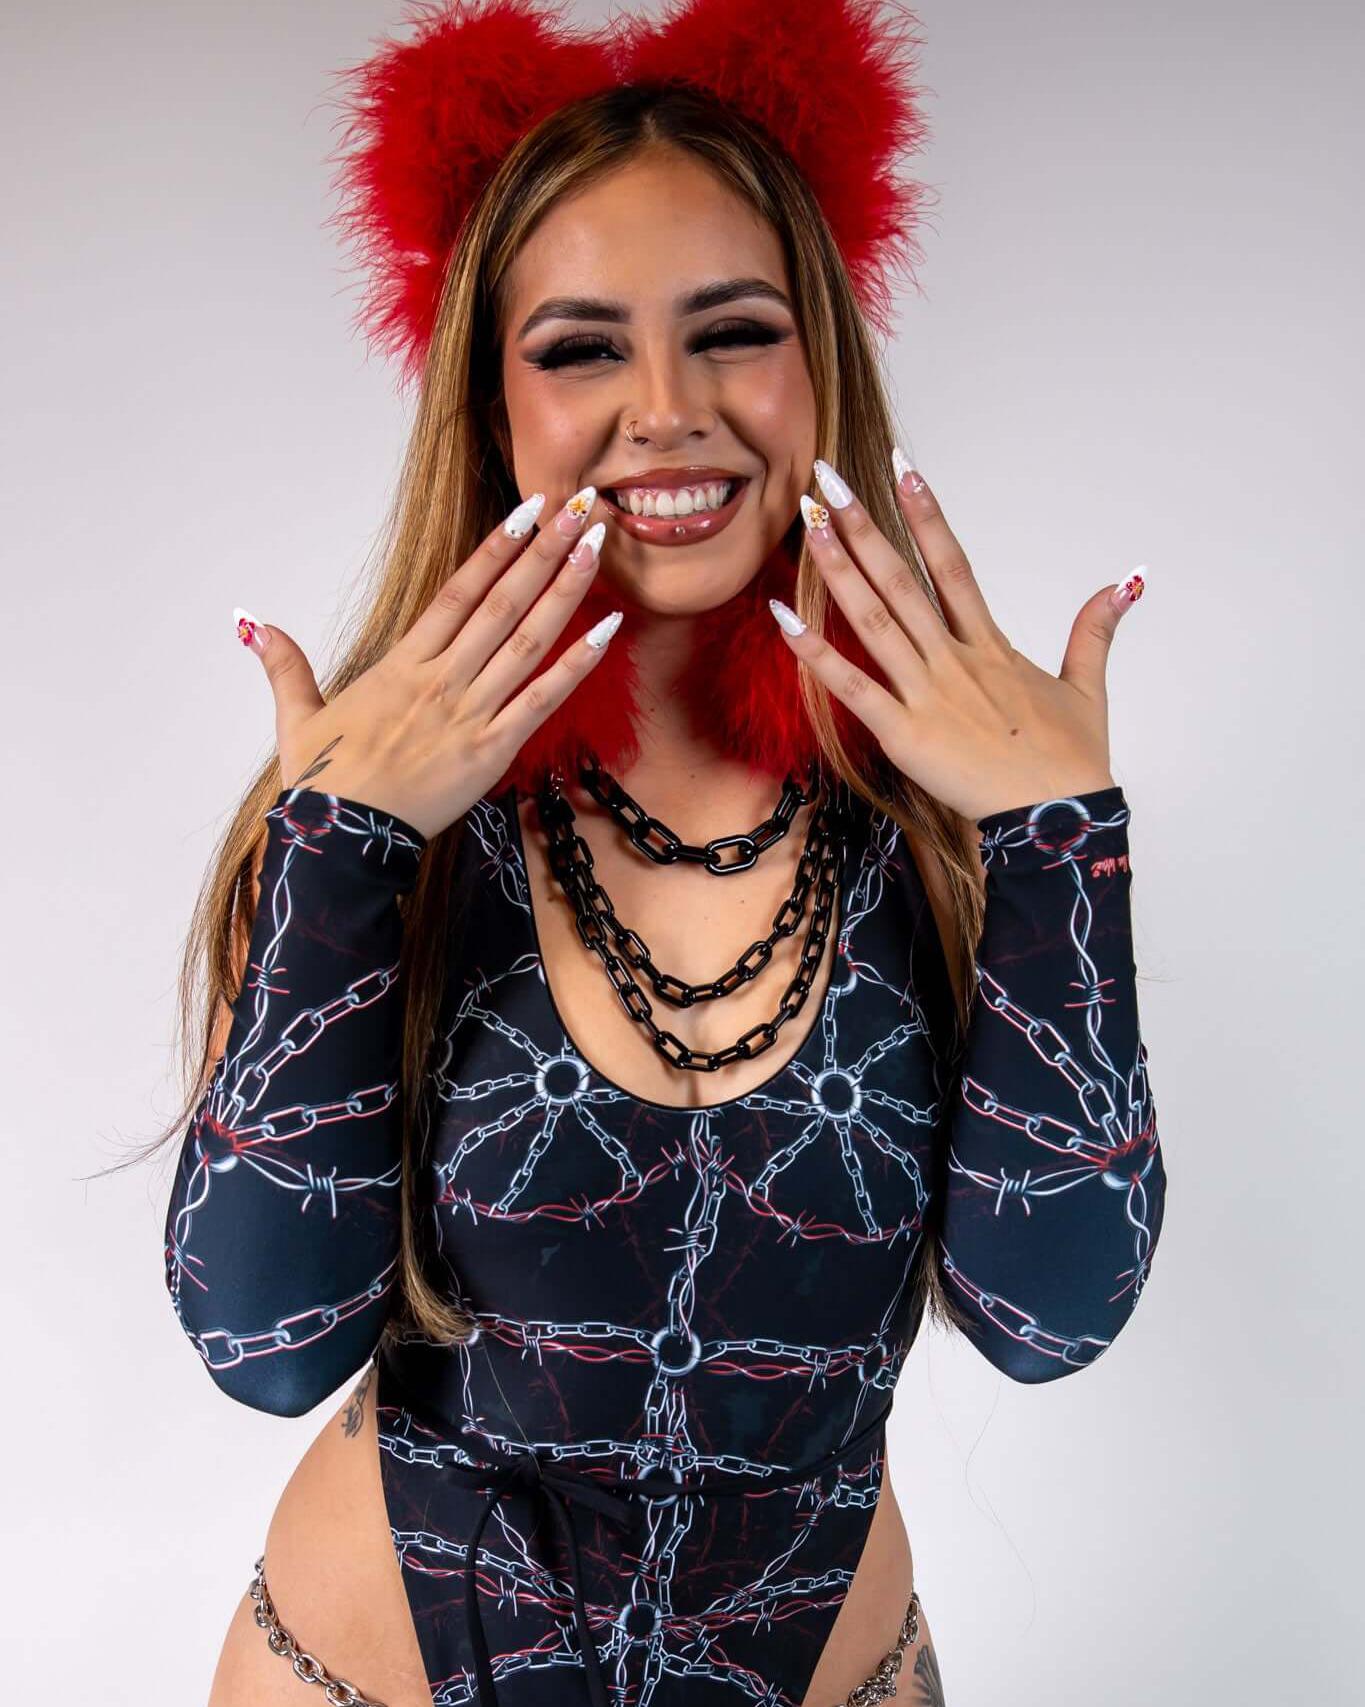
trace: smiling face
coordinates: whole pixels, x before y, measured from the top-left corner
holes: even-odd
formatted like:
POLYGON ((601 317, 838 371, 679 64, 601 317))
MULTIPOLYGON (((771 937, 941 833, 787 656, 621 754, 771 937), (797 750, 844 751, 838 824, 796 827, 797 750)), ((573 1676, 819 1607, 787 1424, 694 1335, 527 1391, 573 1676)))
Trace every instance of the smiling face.
POLYGON ((600 573, 659 616, 697 614, 721 605, 745 586, 796 517, 815 454, 816 412, 810 374, 798 332, 781 244, 774 230, 694 157, 675 148, 657 147, 554 206, 519 252, 505 282, 501 370, 516 482, 523 495, 541 489, 554 505, 591 482, 599 491, 593 518, 609 517, 600 573))

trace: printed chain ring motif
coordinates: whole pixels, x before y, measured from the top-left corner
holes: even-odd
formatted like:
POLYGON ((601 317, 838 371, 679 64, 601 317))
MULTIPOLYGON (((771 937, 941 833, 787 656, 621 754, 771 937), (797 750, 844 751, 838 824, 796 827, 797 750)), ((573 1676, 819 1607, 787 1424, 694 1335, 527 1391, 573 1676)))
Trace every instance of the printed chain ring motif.
MULTIPOLYGON (((470 1653, 456 1595, 481 1503, 445 1473, 468 1450, 532 1443, 556 1468, 780 1469, 849 1436, 894 1388, 921 1328, 920 1258, 933 1256, 976 1350, 1015 1382, 1043 1382, 1079 1373, 1114 1344, 1147 1284, 1162 1224, 1166 1181, 1138 1016, 1129 898, 1128 807, 1118 786, 979 818, 987 890, 972 1017, 964 1039, 925 886, 899 824, 859 799, 829 988, 798 1054, 747 1096, 686 1109, 635 1097, 588 1062, 554 1008, 535 927, 514 791, 486 795, 466 816, 435 1048, 418 1087, 417 1148, 407 1149, 402 899, 416 883, 427 838, 364 801, 285 788, 272 807, 247 962, 226 1046, 185 1134, 165 1222, 165 1280, 180 1326, 220 1392, 274 1415, 306 1416, 380 1351, 376 1399, 384 1504, 435 1707, 470 1707, 470 1653), (476 1337, 458 1344, 428 1342, 403 1313, 404 1170, 415 1188, 413 1235, 422 1282, 473 1317, 476 1337), (399 1373, 446 1418, 434 1437, 405 1406, 399 1373)), ((662 76, 695 82, 772 132, 813 187, 868 313, 890 331, 889 260, 909 254, 921 188, 894 170, 896 154, 921 140, 911 15, 856 6, 690 0, 656 24, 624 17, 585 43, 520 4, 444 16, 359 68, 349 210, 375 273, 365 315, 419 377, 463 219, 509 151, 561 96, 662 76), (826 123, 805 123, 815 81, 826 123), (507 99, 506 64, 532 99, 507 99)), ((633 1553, 597 1522, 583 1549, 593 1620, 611 1633, 612 1672, 637 1707, 709 1701, 799 1707, 862 1552, 883 1479, 880 1444, 828 1482, 731 1501, 652 1501, 656 1522, 633 1553)), ((587 1670, 566 1625, 567 1590, 546 1547, 545 1525, 517 1517, 515 1493, 492 1519, 478 1586, 499 1672, 522 1707, 556 1707, 587 1670)), ((557 715, 556 753, 629 698, 629 648, 613 648, 557 715)), ((723 716, 751 662, 741 648, 701 707, 718 737, 753 753, 808 740, 767 715, 737 736, 723 716)), ((795 692, 797 668, 757 605, 774 680, 795 692)))
MULTIPOLYGON (((497 1700, 496 1678, 478 1599, 482 1534, 504 1497, 518 1490, 543 1502, 558 1532, 567 1561, 578 1643, 591 1707, 611 1707, 589 1614, 582 1551, 569 1502, 579 1501, 586 1511, 610 1522, 622 1533, 624 1547, 638 1546, 638 1531, 654 1522, 653 1504, 671 1508, 695 1495, 719 1499, 770 1497, 775 1488, 796 1490, 818 1484, 828 1472, 856 1464, 866 1450, 880 1450, 892 1402, 890 1398, 843 1441, 813 1459, 775 1474, 771 1468, 755 1473, 737 1473, 731 1468, 712 1476, 689 1476, 667 1467, 607 1477, 569 1470, 551 1454, 543 1455, 530 1446, 512 1456, 500 1451, 481 1459, 446 1462, 441 1469, 446 1477, 487 1496, 465 1544, 464 1577, 466 1626, 481 1707, 493 1707, 497 1700)), ((450 1425, 390 1369, 385 1385, 389 1394, 400 1397, 405 1411, 434 1438, 451 1433, 450 1425)))
MULTIPOLYGON (((267 1632, 268 1644, 276 1655, 291 1660, 294 1671, 303 1681, 324 1687, 328 1707, 386 1707, 379 1699, 364 1695, 346 1680, 333 1677, 319 1659, 299 1647, 293 1634, 280 1621, 265 1580, 263 1554, 255 1563, 255 1572, 248 1591, 256 1605, 254 1613, 256 1624, 267 1632)), ((905 1648, 915 1645, 919 1636, 920 1607, 917 1591, 912 1591, 895 1645, 879 1662, 868 1678, 856 1685, 839 1707, 875 1707, 895 1696, 905 1648)))
POLYGON ((939 1230, 943 1275, 978 1350, 1013 1380, 1037 1383, 1080 1371, 1113 1344, 1145 1287, 1161 1227, 1165 1180, 1137 1015, 1125 801, 1118 786, 978 819, 988 889, 971 1026, 959 1040, 937 931, 912 853, 896 822, 861 800, 841 882, 836 962, 812 1030, 794 1058, 748 1095, 694 1108, 650 1103, 602 1076, 564 1030, 544 976, 514 795, 476 802, 461 842, 442 1005, 417 1104, 415 1229, 424 1278, 477 1324, 466 1343, 431 1342, 395 1310, 402 1178, 402 896, 416 884, 425 840, 413 827, 360 801, 289 789, 273 805, 247 964, 226 1048, 185 1136, 166 1220, 166 1281, 183 1328, 219 1389, 252 1408, 301 1417, 334 1393, 376 1353, 380 1468, 389 1526, 435 1707, 492 1707, 475 1685, 465 1571, 477 1540, 477 1605, 499 1688, 550 1707, 588 1668, 549 1497, 514 1485, 477 1537, 485 1495, 460 1482, 467 1461, 531 1446, 559 1491, 566 1474, 764 1475, 766 1491, 739 1499, 646 1499, 651 1523, 630 1547, 580 1501, 584 1600, 598 1642, 611 1624, 610 1675, 648 1707, 674 1707, 692 1691, 799 1707, 864 1547, 884 1471, 880 1437, 852 1463, 797 1490, 778 1486, 791 1468, 853 1435, 892 1394, 921 1324, 912 1284, 930 1227, 939 1230), (411 1397, 442 1421, 425 1427, 411 1397))

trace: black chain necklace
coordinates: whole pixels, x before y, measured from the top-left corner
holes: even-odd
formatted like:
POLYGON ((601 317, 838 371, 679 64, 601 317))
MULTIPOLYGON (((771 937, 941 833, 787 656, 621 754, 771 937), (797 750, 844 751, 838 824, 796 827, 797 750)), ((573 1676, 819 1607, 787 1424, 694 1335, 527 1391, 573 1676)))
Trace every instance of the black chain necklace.
POLYGON ((815 798, 819 788, 819 769, 813 764, 803 785, 790 773, 784 782, 781 800, 771 815, 748 833, 715 838, 700 847, 685 842, 658 819, 645 813, 638 803, 602 768, 594 756, 580 763, 580 779, 586 791, 605 807, 626 832, 631 843, 656 863, 671 864, 681 860, 703 864, 711 873, 722 876, 751 867, 762 852, 786 835, 799 807, 815 798), (722 855, 732 847, 737 853, 727 862, 722 855))
MULTIPOLYGON (((659 971, 638 933, 620 924, 609 897, 593 876, 593 853, 574 828, 575 815, 557 771, 537 794, 538 813, 548 841, 550 866, 574 909, 577 930, 585 945, 599 956, 626 1011, 649 1035, 653 1046, 676 1067, 711 1072, 738 1060, 753 1058, 772 1046, 780 1030, 803 1007, 822 959, 833 912, 849 819, 847 809, 836 795, 828 793, 815 810, 791 895, 778 910, 770 936, 753 944, 721 977, 696 986, 659 971), (658 995, 682 1008, 727 994, 754 977, 770 961, 776 938, 794 934, 812 887, 815 891, 811 922, 798 967, 772 1020, 753 1027, 730 1045, 717 1051, 694 1051, 671 1032, 660 1028, 652 1018, 653 1005, 630 971, 633 966, 645 972, 658 995)), ((805 790, 789 776, 779 810, 748 836, 718 838, 700 849, 692 848, 647 813, 594 763, 581 766, 585 786, 627 826, 633 844, 660 864, 691 856, 717 876, 752 865, 758 851, 784 835, 799 804, 816 797, 816 772, 805 790), (714 850, 743 844, 744 865, 719 863, 714 850), (660 852, 646 843, 651 833, 661 836, 660 852)))

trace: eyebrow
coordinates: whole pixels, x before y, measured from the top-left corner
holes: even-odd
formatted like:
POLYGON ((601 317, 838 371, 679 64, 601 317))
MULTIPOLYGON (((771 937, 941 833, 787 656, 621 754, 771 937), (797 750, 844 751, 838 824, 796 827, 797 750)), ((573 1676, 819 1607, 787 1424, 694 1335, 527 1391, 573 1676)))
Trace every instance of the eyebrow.
MULTIPOLYGON (((741 298, 758 297, 777 303, 791 311, 791 303, 783 291, 768 280, 756 277, 713 281, 675 298, 674 309, 679 316, 693 315, 741 298)), ((631 316, 628 306, 620 301, 578 296, 559 296, 546 299, 537 306, 522 324, 517 333, 518 343, 545 321, 553 319, 579 319, 629 323, 631 316)))

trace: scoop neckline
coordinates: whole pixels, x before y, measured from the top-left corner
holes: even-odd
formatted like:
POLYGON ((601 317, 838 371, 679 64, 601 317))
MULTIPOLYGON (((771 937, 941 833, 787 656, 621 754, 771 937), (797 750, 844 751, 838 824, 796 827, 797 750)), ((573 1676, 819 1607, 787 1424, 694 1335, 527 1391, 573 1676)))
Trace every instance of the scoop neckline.
MULTIPOLYGON (((566 1047, 603 1086, 641 1107, 676 1116, 724 1113, 770 1090, 788 1071, 810 1065, 806 1057, 821 1047, 828 1007, 837 999, 836 971, 846 917, 851 868, 857 851, 859 871, 866 860, 870 842, 863 834, 860 819, 845 841, 835 895, 836 918, 831 924, 836 944, 829 982, 818 1004, 818 1012, 798 1050, 763 1081, 738 1096, 707 1104, 680 1105, 659 1102, 624 1087, 590 1060, 569 1031, 550 984, 534 910, 516 789, 514 784, 501 794, 501 808, 509 824, 509 845, 516 859, 525 898, 525 933, 539 975, 537 981, 566 1047)), ((851 806, 855 797, 845 788, 845 797, 851 806)))

